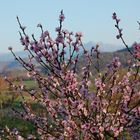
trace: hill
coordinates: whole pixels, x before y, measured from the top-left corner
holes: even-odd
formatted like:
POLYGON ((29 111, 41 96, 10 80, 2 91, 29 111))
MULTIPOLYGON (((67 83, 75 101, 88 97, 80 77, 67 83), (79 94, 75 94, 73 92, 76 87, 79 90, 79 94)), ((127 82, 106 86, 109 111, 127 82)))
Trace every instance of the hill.
MULTIPOLYGON (((108 63, 109 65, 112 61, 114 57, 119 57, 121 64, 122 68, 124 68, 128 67, 128 60, 132 59, 132 57, 128 51, 126 50, 128 49, 122 49, 112 52, 102 52, 100 55, 100 60, 99 65, 101 66, 99 66, 101 71, 105 69, 108 63)), ((86 62, 83 56, 81 54, 78 65, 77 68, 78 66, 78 71, 80 71, 83 66, 86 65, 86 62)), ((92 67, 95 68, 93 67, 97 66, 97 61, 96 56, 93 56, 93 59, 94 63, 92 67)), ((96 72, 95 69, 90 70, 94 73, 96 72)), ((133 49, 131 48, 130 48, 131 50, 133 49)))
MULTIPOLYGON (((105 68, 107 64, 109 64, 113 58, 114 57, 116 56, 120 58, 120 60, 122 63, 123 67, 126 67, 127 65, 127 60, 131 57, 127 50, 128 49, 123 48, 120 46, 114 46, 110 44, 107 44, 99 43, 101 47, 100 49, 102 53, 101 54, 100 61, 100 65, 101 69, 105 68), (119 48, 119 50, 116 50, 116 48, 119 48), (107 50, 110 50, 110 52, 107 52, 107 50), (123 49, 120 49, 121 48, 123 49), (116 51, 113 51, 114 50, 116 51)), ((0 54, 0 73, 2 73, 6 71, 14 70, 15 69, 19 69, 19 70, 23 69, 20 64, 16 61, 15 61, 13 56, 11 55, 13 54, 8 53, 6 54, 0 54)), ((29 55, 24 51, 20 51, 22 52, 16 52, 16 55, 21 57, 24 58, 25 58, 29 55)), ((90 50, 92 46, 95 46, 96 44, 92 42, 89 42, 85 44, 84 45, 87 50, 90 50)), ((82 55, 81 53, 81 55, 78 66, 80 70, 80 68, 87 62, 83 63, 84 61, 82 55)), ((96 59, 95 61, 94 60, 96 66, 96 59)), ((94 57, 93 59, 95 59, 94 57)))

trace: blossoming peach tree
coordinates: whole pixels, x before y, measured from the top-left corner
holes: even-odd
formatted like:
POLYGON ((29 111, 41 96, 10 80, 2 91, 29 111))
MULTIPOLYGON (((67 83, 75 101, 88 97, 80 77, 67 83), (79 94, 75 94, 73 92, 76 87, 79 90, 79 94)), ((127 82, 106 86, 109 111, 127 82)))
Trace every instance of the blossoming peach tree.
POLYGON ((62 10, 59 16, 59 27, 56 28, 57 38, 52 39, 49 32, 43 29, 43 25, 39 24, 37 26, 41 31, 41 36, 37 40, 33 34, 30 38, 26 33, 25 28, 21 23, 18 17, 17 18, 21 32, 19 32, 21 44, 24 46, 24 50, 29 53, 29 59, 27 60, 21 58, 21 57, 16 56, 11 46, 9 48, 15 59, 17 61, 27 70, 28 76, 32 77, 37 82, 39 89, 34 89, 30 90, 26 88, 26 86, 22 84, 16 85, 7 78, 5 78, 9 85, 21 95, 23 101, 20 103, 24 111, 20 111, 14 108, 13 109, 14 112, 25 120, 32 122, 36 128, 37 137, 31 134, 24 138, 21 132, 16 129, 10 130, 7 126, 4 130, 2 135, 8 139, 14 138, 19 139, 31 139, 54 140, 104 140, 110 138, 117 139, 121 136, 123 132, 131 128, 136 120, 139 120, 140 114, 140 77, 139 73, 140 59, 140 44, 134 42, 133 50, 129 49, 123 38, 122 30, 119 25, 120 21, 115 13, 113 13, 113 19, 115 22, 115 26, 118 31, 117 39, 121 39, 122 41, 133 58, 131 62, 129 62, 129 66, 127 70, 124 74, 120 74, 121 64, 118 57, 115 57, 110 64, 108 64, 104 72, 101 72, 99 68, 99 62, 96 67, 92 67, 95 59, 98 61, 102 61, 100 58, 99 46, 92 47, 91 51, 87 51, 82 42, 82 32, 73 33, 63 28, 62 24, 65 18, 62 10), (24 96, 25 92, 29 94, 34 102, 37 102, 44 111, 41 115, 33 111, 24 96), (81 55, 84 59, 86 63, 82 69, 82 73, 80 75, 77 67, 80 57, 79 49, 83 49, 83 55, 81 55), (46 70, 46 74, 44 75, 37 70, 35 61, 41 65, 46 70), (94 68, 97 70, 97 74, 95 75, 89 71, 94 68), (94 82, 90 81, 93 76, 94 78, 94 82))

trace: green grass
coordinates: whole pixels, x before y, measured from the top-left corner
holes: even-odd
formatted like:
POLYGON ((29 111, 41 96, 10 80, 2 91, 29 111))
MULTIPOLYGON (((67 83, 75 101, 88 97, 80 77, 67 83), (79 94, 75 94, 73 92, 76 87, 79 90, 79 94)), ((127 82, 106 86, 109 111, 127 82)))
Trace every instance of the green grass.
MULTIPOLYGON (((43 108, 39 103, 35 102, 30 102, 29 105, 30 105, 32 110, 36 112, 39 112, 43 110, 43 108)), ((13 106, 13 108, 22 110, 21 103, 19 100, 14 101, 11 105, 12 108, 13 106)))
MULTIPOLYGON (((38 86, 37 82, 33 80, 26 80, 22 81, 25 86, 29 89, 36 89, 38 86)), ((18 81, 13 82, 18 85, 19 84, 21 83, 18 81)))
POLYGON ((16 117, 3 116, 5 117, 0 118, 0 127, 4 128, 6 126, 11 129, 16 128, 20 131, 18 132, 21 132, 22 136, 27 137, 29 133, 30 134, 37 135, 36 132, 36 130, 34 126, 31 122, 26 121, 16 117))
MULTIPOLYGON (((13 91, 7 87, 8 88, 3 89, 5 90, 0 90, 0 109, 2 109, 12 106, 17 106, 15 107, 19 106, 19 103, 24 100, 22 98, 20 94, 20 93, 13 91)), ((27 80, 22 82, 24 83, 22 84, 25 84, 26 88, 30 90, 33 89, 37 88, 37 83, 35 81, 31 80, 27 80)), ((35 102, 33 100, 32 102, 30 95, 26 93, 22 93, 26 101, 31 103, 31 104, 35 102)), ((13 83, 16 85, 20 84, 20 82, 16 81, 13 83)))
POLYGON ((13 104, 12 103, 17 97, 17 96, 14 92, 10 91, 0 91, 0 109, 5 108, 5 107, 11 105, 9 104, 13 104))
POLYGON ((32 88, 37 88, 37 83, 35 81, 31 80, 27 80, 22 82, 26 85, 24 86, 28 86, 26 87, 31 89, 32 88))

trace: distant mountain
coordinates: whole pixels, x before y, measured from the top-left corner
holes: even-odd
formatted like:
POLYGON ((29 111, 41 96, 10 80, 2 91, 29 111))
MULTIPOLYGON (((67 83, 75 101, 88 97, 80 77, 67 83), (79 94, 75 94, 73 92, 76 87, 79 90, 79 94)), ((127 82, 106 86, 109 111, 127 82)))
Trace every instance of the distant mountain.
MULTIPOLYGON (((91 41, 90 41, 86 43, 84 43, 84 47, 88 50, 90 50, 92 46, 96 46, 96 44, 99 44, 100 48, 100 51, 103 52, 113 52, 120 49, 123 49, 123 47, 118 45, 109 44, 101 43, 103 42, 95 43, 91 41)), ((10 53, 5 53, 1 54, 0 52, 0 61, 13 61, 14 59, 13 55, 10 53)), ((18 51, 20 52, 16 52, 17 57, 18 56, 21 56, 23 58, 27 57, 27 55, 26 51, 18 51)))
POLYGON ((4 70, 7 66, 8 62, 4 62, 0 61, 0 74, 3 70, 4 72, 4 70))
MULTIPOLYGON (((5 73, 3 72, 15 69, 22 69, 21 65, 16 61, 14 60, 14 56, 10 53, 2 53, 4 54, 0 54, 0 73, 5 73)), ((15 52, 16 55, 21 57, 22 58, 26 58, 27 57, 27 53, 25 51, 21 51, 19 52, 15 52)))
MULTIPOLYGON (((127 65, 127 61, 130 57, 130 56, 126 48, 124 48, 121 46, 109 44, 105 44, 101 42, 99 43, 98 43, 100 47, 100 51, 102 52, 101 55, 101 63, 103 68, 104 66, 105 68, 106 64, 110 63, 114 56, 118 56, 120 59, 123 65, 125 66, 127 65)), ((16 61, 15 62, 13 55, 11 53, 8 53, 4 54, 0 54, 0 73, 4 72, 2 71, 17 69, 22 69, 21 65, 16 61)), ((97 45, 95 44, 97 43, 95 43, 91 41, 89 42, 84 44, 84 47, 88 50, 92 49, 90 48, 97 45)), ((26 51, 19 51, 21 52, 16 52, 16 55, 19 56, 23 58, 27 58, 28 54, 27 55, 26 51)), ((81 66, 84 61, 81 56, 80 60, 81 64, 80 64, 81 66)), ((81 54, 82 56, 82 48, 80 52, 81 54)))
POLYGON ((4 62, 9 61, 15 60, 14 59, 14 58, 11 53, 2 53, 4 54, 0 54, 0 61, 6 61, 4 62))
MULTIPOLYGON (((0 61, 6 61, 4 62, 10 61, 14 61, 14 58, 12 54, 10 53, 2 53, 4 54, 0 54, 0 61)), ((27 53, 24 51, 18 51, 20 52, 15 52, 16 55, 22 57, 23 58, 27 57, 27 53)))
POLYGON ((104 43, 103 42, 95 43, 91 41, 89 41, 89 42, 84 44, 85 48, 89 50, 90 50, 92 46, 96 46, 98 43, 100 51, 103 52, 113 52, 119 50, 124 49, 124 46, 117 45, 104 43))
MULTIPOLYGON (((124 52, 128 51, 127 48, 122 49, 116 51, 118 52, 124 52)), ((134 49, 131 47, 128 48, 132 51, 134 49)))
POLYGON ((16 69, 14 68, 19 69, 17 68, 21 69, 21 65, 16 61, 12 61, 8 63, 7 66, 8 69, 16 69))
POLYGON ((0 74, 3 73, 7 73, 5 72, 10 71, 16 69, 22 69, 21 65, 16 61, 12 60, 14 61, 0 61, 0 74))
MULTIPOLYGON (((101 71, 104 70, 107 66, 108 63, 109 65, 112 61, 114 57, 119 57, 121 63, 121 67, 124 68, 128 67, 128 59, 129 61, 132 57, 132 54, 131 56, 127 49, 123 48, 124 49, 120 49, 112 52, 101 52, 100 55, 100 59, 99 63, 100 67, 99 65, 101 71)), ((82 68, 83 67, 85 66, 87 62, 86 61, 85 57, 84 57, 81 55, 80 59, 79 57, 79 62, 77 66, 78 70, 76 71, 80 72, 82 68)), ((97 71, 93 68, 95 68, 96 65, 97 67, 97 60, 95 54, 93 57, 94 62, 93 60, 94 64, 93 63, 91 67, 92 67, 91 71, 92 73, 96 73, 97 71)), ((131 47, 130 49, 132 49, 131 47)))

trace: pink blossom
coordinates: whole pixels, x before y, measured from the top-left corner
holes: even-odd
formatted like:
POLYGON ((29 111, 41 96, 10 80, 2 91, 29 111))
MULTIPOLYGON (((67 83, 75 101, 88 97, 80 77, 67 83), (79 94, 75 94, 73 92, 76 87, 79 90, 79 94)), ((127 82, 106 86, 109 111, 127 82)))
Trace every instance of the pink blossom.
POLYGON ((63 13, 63 11, 62 9, 60 16, 59 14, 59 19, 61 22, 64 21, 65 17, 63 13))
POLYGON ((112 64, 115 68, 120 67, 121 63, 122 62, 120 62, 118 57, 115 57, 112 62, 112 64))
POLYGON ((114 21, 117 17, 117 16, 115 12, 114 11, 112 18, 114 21))
POLYGON ((20 40, 22 45, 28 46, 30 41, 29 42, 29 37, 27 35, 24 39, 22 36, 20 40))
POLYGON ((77 32, 75 35, 75 37, 78 39, 76 40, 81 40, 82 35, 83 36, 82 32, 77 32))
POLYGON ((44 31, 41 36, 42 39, 44 39, 49 36, 49 32, 48 31, 44 31))
POLYGON ((133 46, 134 54, 134 56, 138 59, 140 59, 140 43, 135 42, 132 46, 133 46))
POLYGON ((98 131, 99 130, 95 127, 91 127, 90 131, 93 133, 97 133, 98 131))
POLYGON ((95 86, 101 90, 103 90, 105 86, 105 85, 100 78, 96 78, 95 81, 95 86))
POLYGON ((60 34, 58 34, 58 35, 55 41, 57 42, 55 43, 62 43, 63 45, 64 41, 64 37, 60 34))
POLYGON ((58 32, 62 31, 61 30, 61 28, 60 27, 56 27, 55 31, 58 32))
POLYGON ((77 53, 79 51, 79 47, 75 46, 75 48, 74 48, 77 53))

